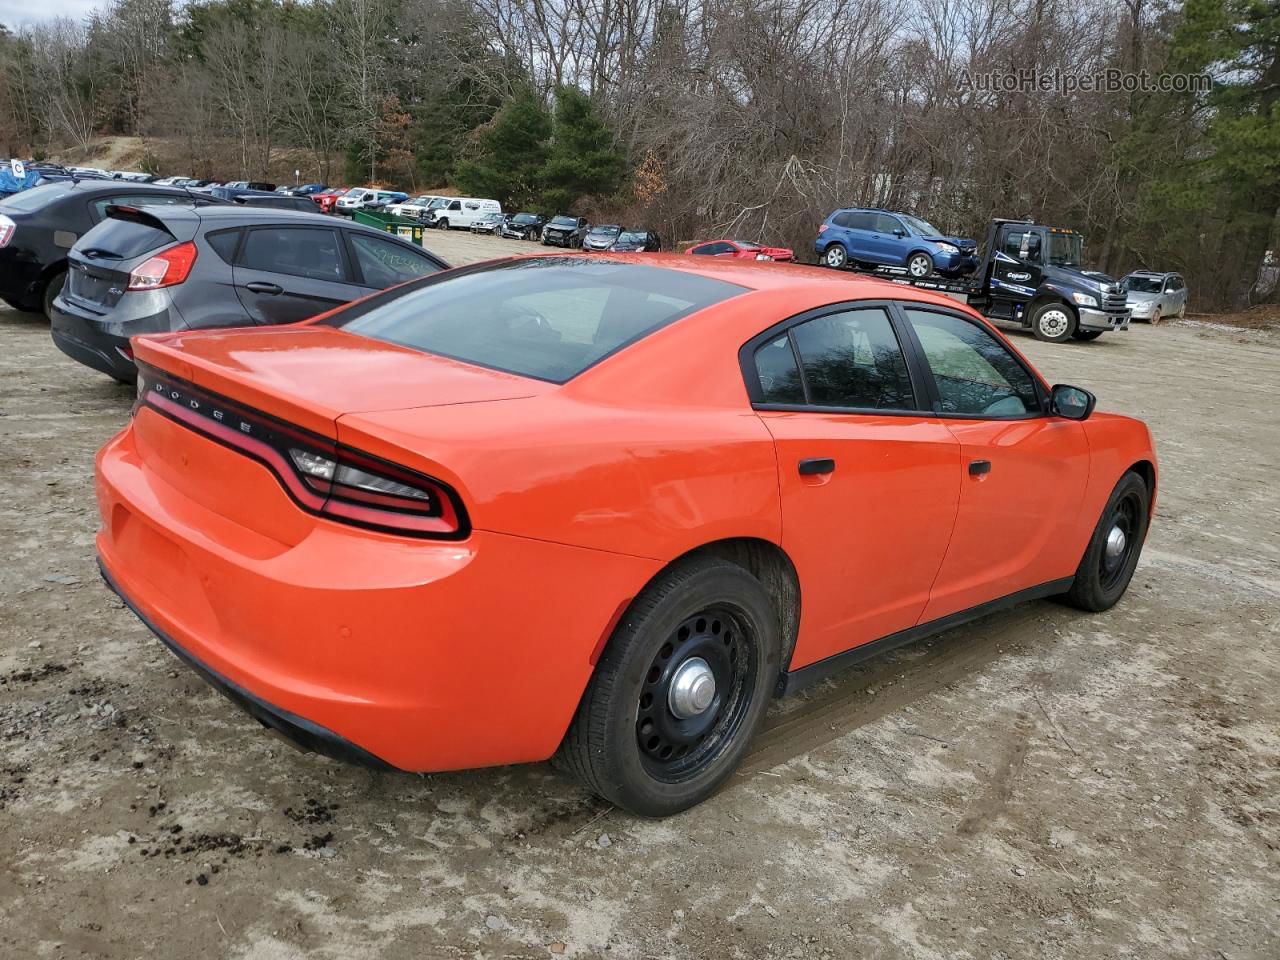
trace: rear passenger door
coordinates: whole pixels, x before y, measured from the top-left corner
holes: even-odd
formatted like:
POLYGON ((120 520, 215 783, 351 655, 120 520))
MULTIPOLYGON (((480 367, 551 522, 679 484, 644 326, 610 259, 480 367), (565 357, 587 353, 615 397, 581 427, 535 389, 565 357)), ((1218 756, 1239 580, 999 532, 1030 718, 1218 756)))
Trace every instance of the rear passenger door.
POLYGON ((366 291, 354 282, 347 255, 338 229, 326 226, 277 225, 250 227, 242 241, 233 271, 236 293, 251 320, 259 324, 280 324, 300 321, 362 296, 366 291))
POLYGON ((960 492, 960 444, 931 409, 919 372, 908 363, 898 322, 885 302, 836 304, 797 316, 749 341, 740 356, 752 405, 774 438, 778 462, 784 547, 806 587, 799 634, 791 670, 916 625, 950 540, 960 492))

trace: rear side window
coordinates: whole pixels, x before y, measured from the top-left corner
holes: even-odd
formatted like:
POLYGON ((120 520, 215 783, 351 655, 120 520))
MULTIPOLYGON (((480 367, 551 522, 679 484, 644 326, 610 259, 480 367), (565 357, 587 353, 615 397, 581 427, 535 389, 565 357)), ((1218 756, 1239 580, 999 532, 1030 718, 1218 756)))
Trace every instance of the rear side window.
POLYGON ((233 263, 235 254, 242 231, 238 229, 230 229, 213 232, 206 236, 206 242, 213 248, 220 258, 229 263, 233 263))
POLYGON ((864 212, 858 212, 847 214, 848 222, 841 224, 851 229, 866 230, 873 230, 875 223, 875 215, 864 212))
POLYGON ((125 220, 108 217, 96 226, 81 239, 79 246, 84 250, 91 250, 99 257, 122 260, 131 259, 174 242, 175 238, 168 232, 158 227, 130 220, 125 220))
POLYGON ((349 236, 354 255, 365 285, 381 289, 439 271, 441 267, 427 257, 403 245, 374 236, 352 232, 349 236))
POLYGON ((254 269, 319 280, 343 282, 347 279, 336 230, 325 228, 270 227, 250 230, 238 260, 238 265, 254 269))
POLYGON ((786 403, 801 404, 805 402, 804 387, 789 336, 784 334, 757 349, 755 356, 755 367, 760 384, 763 403, 786 403))
POLYGON ((606 261, 545 257, 496 265, 470 272, 453 272, 385 300, 335 314, 330 322, 348 332, 512 373, 558 383, 565 383, 608 355, 689 314, 744 292, 738 285, 674 270, 606 261))
POLYGON ((862 308, 816 318, 797 325, 791 331, 803 368, 804 381, 808 390, 808 402, 814 405, 866 409, 917 409, 904 355, 886 312, 880 308, 862 308))

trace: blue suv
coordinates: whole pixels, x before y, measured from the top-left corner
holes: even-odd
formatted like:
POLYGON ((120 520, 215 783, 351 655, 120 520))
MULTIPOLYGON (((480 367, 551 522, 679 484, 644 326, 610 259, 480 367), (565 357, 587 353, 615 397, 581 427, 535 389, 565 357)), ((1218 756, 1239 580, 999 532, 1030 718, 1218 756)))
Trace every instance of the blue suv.
POLYGON ((977 243, 971 239, 945 236, 927 222, 905 214, 875 209, 849 208, 834 211, 819 228, 815 249, 823 265, 838 269, 847 266, 850 262, 903 267, 911 278, 920 279, 936 272, 952 275, 971 273, 977 266, 977 243))

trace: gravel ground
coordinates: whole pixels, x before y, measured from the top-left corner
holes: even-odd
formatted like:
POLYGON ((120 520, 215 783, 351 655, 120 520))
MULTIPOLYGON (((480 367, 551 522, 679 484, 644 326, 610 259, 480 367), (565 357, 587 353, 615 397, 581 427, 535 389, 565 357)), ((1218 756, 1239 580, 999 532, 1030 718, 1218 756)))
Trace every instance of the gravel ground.
MULTIPOLYGON (((127 418, 132 392, 70 361, 52 347, 43 318, 0 309, 0 655, 0 957, 568 957, 682 958, 1277 958, 1280 954, 1280 715, 1276 645, 1280 568, 1280 514, 1275 491, 1280 443, 1280 334, 1187 323, 1139 328, 1089 344, 1048 345, 1014 334, 1049 378, 1095 389, 1102 407, 1146 417, 1156 436, 1164 472, 1158 514, 1131 592, 1114 611, 1093 617, 1046 601, 1020 607, 900 652, 777 706, 743 770, 714 800, 668 822, 639 821, 609 808, 540 765, 436 776, 373 774, 289 749, 192 676, 102 586, 95 571, 92 454, 127 418)), ((455 234, 428 243, 456 263, 532 246, 455 234)))

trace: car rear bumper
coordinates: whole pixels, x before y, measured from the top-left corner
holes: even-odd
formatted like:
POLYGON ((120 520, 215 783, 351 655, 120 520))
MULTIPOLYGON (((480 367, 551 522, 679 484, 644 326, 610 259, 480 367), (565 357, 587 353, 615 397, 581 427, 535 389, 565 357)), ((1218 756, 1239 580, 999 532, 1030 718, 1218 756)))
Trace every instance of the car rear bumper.
POLYGON ((331 753, 354 749, 402 770, 439 771, 546 759, 561 740, 592 671, 591 656, 621 603, 635 595, 660 566, 656 561, 476 530, 465 541, 431 542, 373 532, 305 514, 293 505, 267 468, 145 409, 97 455, 97 495, 103 524, 96 540, 100 561, 114 588, 164 641, 249 702, 269 726, 304 729, 331 753), (235 494, 209 488, 206 476, 235 494))
MULTIPOLYGON (((172 320, 170 306, 156 313, 120 320, 87 313, 64 295, 55 299, 52 308, 51 333, 54 343, 67 355, 89 367, 126 382, 135 380, 137 373, 129 339, 136 334, 166 332, 183 328, 185 324, 172 320)), ((154 300, 166 296, 167 291, 151 291, 141 295, 154 300)), ((130 308, 123 303, 116 309, 122 313, 130 308)), ((153 308, 159 304, 149 303, 146 307, 153 308)))
POLYGON ((112 335, 104 330, 102 325, 67 311, 60 300, 55 300, 51 322, 51 335, 54 343, 63 353, 82 364, 125 382, 135 380, 137 372, 133 361, 128 337, 112 335))
POLYGON ((154 623, 118 585, 99 558, 99 569, 105 583, 120 599, 176 656, 190 667, 210 685, 266 727, 281 734, 300 748, 322 754, 333 759, 379 769, 395 769, 389 764, 329 730, 264 701, 211 669, 194 657, 154 623))

